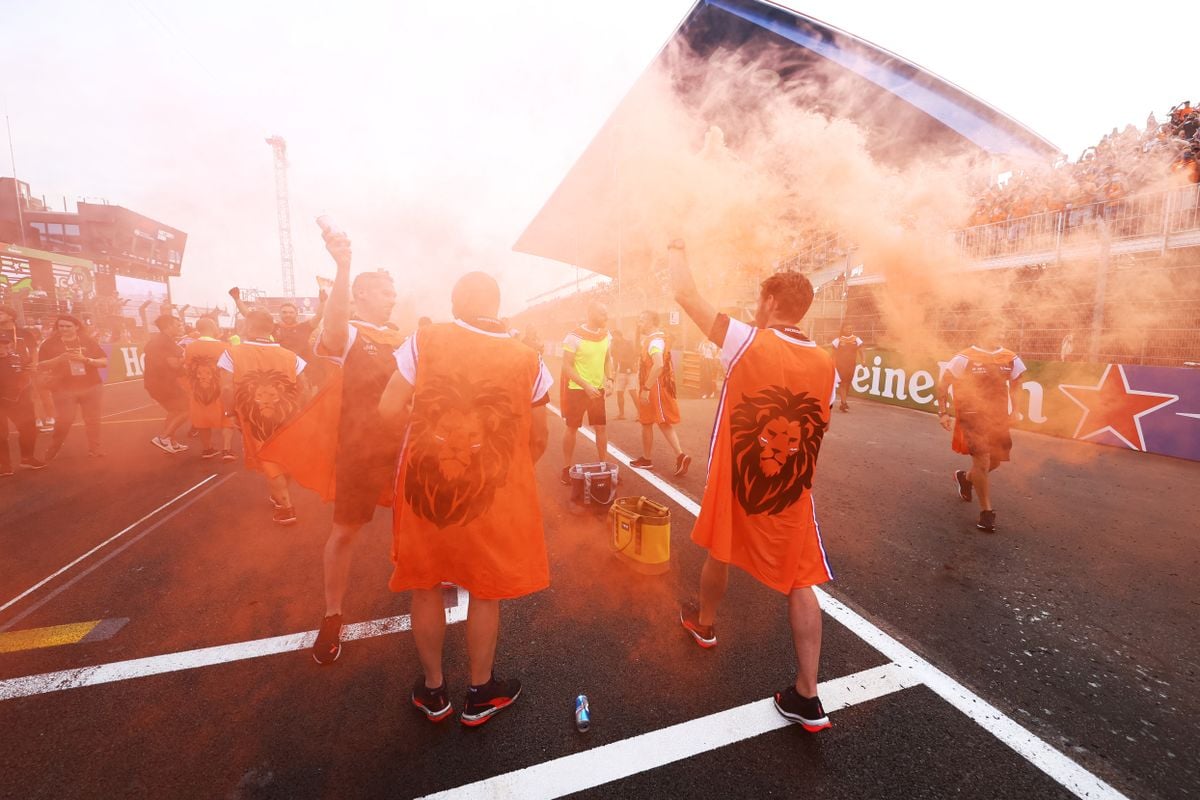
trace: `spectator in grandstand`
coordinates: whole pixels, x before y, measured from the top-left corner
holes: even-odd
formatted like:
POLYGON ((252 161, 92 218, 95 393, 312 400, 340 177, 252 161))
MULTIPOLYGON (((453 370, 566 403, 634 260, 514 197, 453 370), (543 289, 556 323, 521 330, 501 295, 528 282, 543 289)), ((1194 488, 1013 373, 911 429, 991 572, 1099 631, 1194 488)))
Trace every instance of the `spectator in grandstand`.
POLYGON ((9 439, 9 421, 17 431, 20 462, 21 467, 36 470, 44 468, 45 464, 34 456, 37 433, 33 403, 32 375, 34 368, 29 349, 8 330, 0 330, 0 477, 13 476, 9 439))
POLYGON ((57 414, 51 443, 44 459, 48 462, 58 455, 74 423, 77 411, 82 413, 88 443, 88 454, 92 457, 102 457, 100 416, 102 397, 102 380, 98 370, 108 365, 107 357, 98 343, 84 335, 82 322, 74 316, 63 314, 55 319, 55 332, 41 346, 39 352, 39 369, 48 374, 50 389, 57 414))
POLYGON ((152 444, 167 453, 173 454, 185 452, 189 446, 175 440, 175 434, 189 418, 189 405, 187 395, 182 384, 184 351, 178 342, 183 332, 182 322, 173 316, 161 315, 153 322, 158 332, 145 344, 144 377, 144 386, 148 394, 165 412, 164 422, 159 434, 151 439, 152 444))

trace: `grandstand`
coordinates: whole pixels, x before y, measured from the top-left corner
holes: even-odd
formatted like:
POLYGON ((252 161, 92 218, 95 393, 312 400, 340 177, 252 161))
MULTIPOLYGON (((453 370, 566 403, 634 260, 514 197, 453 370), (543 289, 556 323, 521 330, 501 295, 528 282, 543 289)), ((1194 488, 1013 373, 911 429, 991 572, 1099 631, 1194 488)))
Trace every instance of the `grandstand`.
MULTIPOLYGON (((759 0, 704 0, 696 6, 648 71, 622 102, 515 244, 517 250, 559 260, 615 279, 584 293, 540 303, 517 317, 519 326, 534 326, 548 341, 578 322, 588 299, 607 299, 612 320, 629 330, 638 308, 673 309, 658 274, 656 243, 621 234, 620 215, 605 204, 619 201, 619 171, 612 166, 622 131, 639 109, 633 100, 654 70, 674 70, 673 54, 722 59, 733 53, 749 64, 745 98, 736 91, 724 98, 752 104, 766 82, 789 86, 789 99, 828 118, 846 118, 864 130, 875 162, 890 168, 932 152, 977 154, 992 167, 992 181, 976 188, 977 204, 966 228, 945 233, 954 271, 922 276, 958 285, 957 298, 987 298, 989 310, 1000 311, 1008 325, 1007 343, 1029 358, 1174 366, 1200 361, 1200 113, 1187 102, 1174 107, 1161 125, 1151 116, 1144 128, 1115 129, 1072 163, 1038 134, 953 85, 890 52, 808 17, 759 0), (640 281, 621 274, 622 263, 635 265, 640 281)), ((807 324, 817 341, 829 342, 844 319, 853 323, 870 346, 894 347, 917 340, 940 353, 966 343, 975 308, 960 299, 935 296, 923 281, 889 280, 889 264, 877 263, 841 231, 798 224, 790 248, 772 263, 731 264, 723 282, 721 305, 746 317, 755 303, 758 283, 771 269, 803 271, 819 290, 807 324), (899 304, 909 311, 901 320, 888 312, 899 304)), ((675 92, 704 120, 723 111, 700 96, 686 71, 673 73, 675 92)), ((679 351, 696 347, 701 336, 684 321, 674 332, 679 351)))

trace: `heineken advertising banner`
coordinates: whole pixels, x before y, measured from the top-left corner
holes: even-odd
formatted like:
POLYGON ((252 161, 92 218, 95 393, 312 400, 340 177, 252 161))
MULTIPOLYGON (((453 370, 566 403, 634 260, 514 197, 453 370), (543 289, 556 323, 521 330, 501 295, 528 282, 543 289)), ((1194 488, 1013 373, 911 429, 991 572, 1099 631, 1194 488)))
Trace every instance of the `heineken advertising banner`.
POLYGON ((113 383, 143 378, 145 356, 141 347, 133 344, 102 344, 101 346, 108 356, 108 367, 100 372, 105 383, 113 383))
MULTIPOLYGON (((1028 361, 1021 405, 1028 411, 1014 427, 1082 441, 1200 461, 1200 369, 1133 366, 1109 364, 1028 361)), ((851 384, 852 392, 858 396, 932 412, 936 410, 936 385, 946 361, 907 359, 897 353, 879 350, 866 352, 867 366, 858 366, 851 384)))

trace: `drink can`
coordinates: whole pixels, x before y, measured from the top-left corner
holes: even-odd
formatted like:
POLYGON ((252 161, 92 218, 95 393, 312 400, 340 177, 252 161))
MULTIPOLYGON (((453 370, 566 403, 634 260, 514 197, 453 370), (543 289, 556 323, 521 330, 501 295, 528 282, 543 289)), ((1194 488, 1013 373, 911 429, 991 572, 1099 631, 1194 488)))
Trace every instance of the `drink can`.
POLYGON ((590 713, 588 699, 586 695, 580 694, 575 701, 575 722, 577 730, 581 732, 586 732, 590 726, 590 713))
POLYGON ((316 218, 316 222, 323 232, 328 235, 334 235, 342 233, 341 229, 337 226, 333 219, 330 215, 322 214, 316 218))

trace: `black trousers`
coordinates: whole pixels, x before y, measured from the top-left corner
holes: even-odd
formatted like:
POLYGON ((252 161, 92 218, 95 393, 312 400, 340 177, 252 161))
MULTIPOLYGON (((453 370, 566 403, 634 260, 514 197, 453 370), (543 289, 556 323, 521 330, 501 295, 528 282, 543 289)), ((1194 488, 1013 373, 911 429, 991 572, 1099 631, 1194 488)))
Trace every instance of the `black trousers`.
POLYGON ((34 449, 38 432, 36 425, 32 394, 27 391, 18 396, 16 400, 0 400, 0 431, 3 435, 0 450, 0 465, 11 466, 10 455, 10 447, 8 441, 9 421, 17 431, 20 459, 29 459, 34 457, 34 449))

